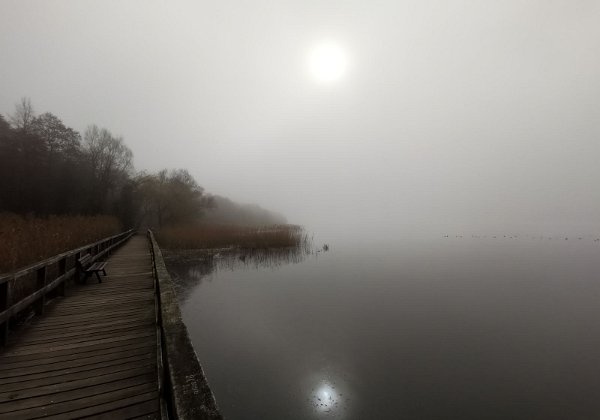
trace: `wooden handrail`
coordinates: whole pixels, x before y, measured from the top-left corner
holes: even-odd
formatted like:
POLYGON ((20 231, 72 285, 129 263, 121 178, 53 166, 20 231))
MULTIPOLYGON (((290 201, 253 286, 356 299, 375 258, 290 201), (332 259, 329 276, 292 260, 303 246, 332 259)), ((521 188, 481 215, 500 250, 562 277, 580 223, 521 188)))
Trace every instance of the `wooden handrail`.
POLYGON ((182 319, 180 310, 172 280, 167 270, 159 247, 151 230, 147 230, 152 256, 159 310, 158 319, 160 326, 160 334, 162 361, 162 379, 164 396, 168 403, 169 416, 178 419, 219 420, 223 419, 218 409, 214 396, 209 386, 192 344, 186 327, 182 319))
POLYGON ((10 319, 33 304, 37 315, 43 314, 47 294, 58 288, 58 294, 63 295, 65 282, 76 274, 76 259, 80 257, 82 253, 89 253, 93 255, 93 262, 102 257, 123 243, 134 234, 134 229, 129 230, 54 256, 20 269, 10 274, 4 274, 0 276, 0 344, 5 344, 9 333, 10 319), (12 286, 20 281, 28 280, 36 285, 34 290, 14 303, 12 297, 12 286))
POLYGON ((122 237, 128 234, 132 235, 135 229, 131 229, 124 232, 100 240, 83 246, 78 248, 61 253, 20 269, 12 273, 4 273, 0 275, 0 284, 12 279, 15 278, 21 277, 38 269, 55 263, 62 259, 69 257, 79 252, 83 252, 88 249, 117 238, 122 237))

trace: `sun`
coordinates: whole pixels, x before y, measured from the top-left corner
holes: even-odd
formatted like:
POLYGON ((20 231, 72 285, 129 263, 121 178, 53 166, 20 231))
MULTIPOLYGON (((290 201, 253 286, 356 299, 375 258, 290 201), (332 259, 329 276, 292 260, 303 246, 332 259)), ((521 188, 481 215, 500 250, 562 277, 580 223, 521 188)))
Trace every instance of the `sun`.
POLYGON ((309 68, 311 73, 316 80, 323 83, 329 83, 337 81, 343 77, 346 71, 348 62, 345 51, 337 44, 333 42, 323 42, 313 48, 310 52, 308 59, 309 68))

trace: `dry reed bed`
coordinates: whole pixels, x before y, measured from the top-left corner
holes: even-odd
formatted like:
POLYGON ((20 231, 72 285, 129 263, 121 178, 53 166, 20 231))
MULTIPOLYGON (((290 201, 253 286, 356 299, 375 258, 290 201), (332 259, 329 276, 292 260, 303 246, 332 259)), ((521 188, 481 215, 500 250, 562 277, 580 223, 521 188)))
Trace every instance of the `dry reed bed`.
POLYGON ((6 273, 61 253, 121 232, 121 225, 115 217, 107 216, 53 216, 45 218, 25 217, 9 213, 0 213, 0 273, 6 273))
POLYGON ((261 227, 253 227, 234 225, 210 225, 177 226, 164 228, 157 233, 157 239, 162 246, 169 249, 196 249, 229 248, 233 247, 240 248, 259 249, 293 247, 305 245, 309 239, 301 226, 293 225, 276 225, 261 227))

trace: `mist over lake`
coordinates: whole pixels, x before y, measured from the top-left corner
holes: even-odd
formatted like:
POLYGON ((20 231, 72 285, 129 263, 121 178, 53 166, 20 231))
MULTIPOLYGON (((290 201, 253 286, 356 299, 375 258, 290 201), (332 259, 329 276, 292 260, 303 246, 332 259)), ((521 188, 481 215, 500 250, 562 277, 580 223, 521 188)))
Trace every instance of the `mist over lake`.
POLYGON ((0 29, 0 272, 7 273, 128 229, 152 229, 165 254, 189 332, 218 406, 227 419, 600 419, 600 304, 600 187, 600 1, 479 1, 308 0, 211 2, 186 0, 25 1, 1 0, 0 29))
POLYGON ((477 237, 415 236, 397 241, 364 246, 359 242, 333 242, 329 251, 306 255, 302 261, 282 261, 278 264, 253 264, 251 260, 206 264, 169 258, 168 267, 181 289, 183 315, 206 373, 226 418, 313 419, 481 418, 500 419, 556 419, 593 417, 598 411, 600 320, 598 272, 600 245, 591 236, 580 238, 515 236, 477 237))

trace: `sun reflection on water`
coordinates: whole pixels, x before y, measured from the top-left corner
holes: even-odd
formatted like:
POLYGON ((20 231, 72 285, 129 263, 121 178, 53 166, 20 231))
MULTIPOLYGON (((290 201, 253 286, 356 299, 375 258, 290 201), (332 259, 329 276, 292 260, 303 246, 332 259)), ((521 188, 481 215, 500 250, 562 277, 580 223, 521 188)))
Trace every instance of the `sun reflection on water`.
POLYGON ((318 386, 312 389, 310 398, 308 400, 314 412, 317 414, 335 418, 342 418, 345 410, 345 401, 342 394, 339 389, 336 389, 335 383, 324 380, 318 384, 318 386))

